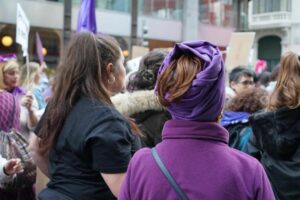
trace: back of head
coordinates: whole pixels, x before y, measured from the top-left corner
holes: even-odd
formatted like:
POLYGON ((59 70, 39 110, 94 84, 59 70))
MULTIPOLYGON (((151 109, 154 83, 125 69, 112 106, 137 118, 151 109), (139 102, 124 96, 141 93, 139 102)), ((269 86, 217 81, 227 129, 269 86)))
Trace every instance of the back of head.
POLYGON ((227 107, 226 110, 234 112, 246 112, 251 114, 260 110, 262 110, 266 108, 267 102, 268 92, 260 88, 257 88, 253 87, 255 88, 250 88, 238 94, 233 98, 232 98, 227 107))
POLYGON ((270 81, 276 81, 277 79, 280 67, 280 64, 278 64, 278 66, 277 64, 275 68, 273 68, 273 70, 271 72, 270 77, 270 81))
POLYGON ((196 42, 189 42, 176 44, 173 50, 168 54, 159 70, 156 88, 157 93, 160 103, 168 107, 168 110, 174 119, 188 120, 209 121, 216 121, 223 108, 224 102, 225 85, 224 66, 221 53, 218 48, 208 42, 202 41, 198 41, 196 42))
POLYGON ((33 86, 38 84, 39 79, 38 81, 40 71, 39 70, 40 66, 38 63, 34 62, 29 62, 27 68, 27 64, 23 64, 25 65, 21 66, 21 70, 20 85, 27 89, 31 90, 33 86), (27 79, 28 77, 28 81, 27 79))
POLYGON ((292 109, 296 108, 300 106, 300 56, 295 53, 291 52, 287 52, 281 57, 279 73, 278 74, 277 83, 275 88, 273 92, 270 97, 269 103, 267 109, 271 111, 277 110, 278 108, 285 107, 292 109))
POLYGON ((43 154, 47 153, 60 131, 66 116, 69 112, 76 101, 81 97, 85 97, 103 102, 105 104, 112 106, 108 90, 108 84, 109 76, 106 68, 108 64, 112 63, 114 68, 118 68, 117 62, 121 57, 121 52, 117 42, 112 37, 101 35, 95 35, 89 32, 80 32, 75 35, 71 40, 65 52, 57 72, 53 86, 53 96, 49 102, 46 113, 44 123, 40 132, 40 135, 42 139, 40 143, 40 152, 43 154))
POLYGON ((129 80, 127 87, 127 90, 131 92, 131 91, 142 90, 150 90, 154 89, 155 83, 156 83, 157 75, 159 68, 161 65, 164 59, 167 54, 167 52, 163 50, 153 50, 145 55, 141 60, 139 66, 139 68, 137 72, 130 75, 129 80))
POLYGON ((264 86, 265 87, 267 87, 270 81, 270 77, 271 73, 267 71, 264 71, 260 74, 259 79, 260 84, 264 86))
POLYGON ((6 71, 13 70, 19 70, 19 65, 15 59, 15 58, 11 59, 10 59, 6 61, 0 62, 0 89, 7 89, 8 87, 4 82, 4 74, 6 71))
POLYGON ((229 83, 235 81, 233 82, 237 82, 239 81, 241 77, 245 76, 250 77, 254 77, 254 75, 252 71, 243 66, 239 66, 235 68, 230 72, 229 77, 229 83))
POLYGON ((55 77, 53 88, 54 95, 53 99, 73 102, 75 96, 84 96, 102 101, 106 103, 110 104, 106 80, 109 78, 106 70, 106 66, 109 62, 115 65, 120 56, 120 49, 116 41, 112 37, 101 35, 95 35, 89 32, 79 32, 71 40, 63 58, 58 68, 58 72, 55 77))

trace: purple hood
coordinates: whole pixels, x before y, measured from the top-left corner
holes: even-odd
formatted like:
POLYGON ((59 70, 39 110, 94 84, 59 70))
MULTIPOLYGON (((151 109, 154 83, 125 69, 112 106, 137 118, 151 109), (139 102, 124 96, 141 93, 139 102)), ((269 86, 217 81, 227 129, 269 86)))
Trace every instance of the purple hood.
POLYGON ((221 53, 217 47, 206 41, 196 41, 192 42, 177 43, 173 50, 168 54, 159 70, 158 75, 159 75, 169 66, 170 62, 185 53, 192 53, 202 60, 204 64, 203 70, 198 73, 193 81, 191 86, 188 90, 182 97, 179 102, 173 102, 168 106, 168 110, 174 119, 205 121, 215 121, 223 109, 225 93, 225 86, 224 65, 221 53))

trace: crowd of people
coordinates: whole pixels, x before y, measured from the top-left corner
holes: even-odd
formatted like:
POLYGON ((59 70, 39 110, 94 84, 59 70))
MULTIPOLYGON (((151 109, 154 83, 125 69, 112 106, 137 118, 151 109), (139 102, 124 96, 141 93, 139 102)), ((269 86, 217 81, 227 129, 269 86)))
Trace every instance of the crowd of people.
POLYGON ((0 200, 66 200, 119 199, 123 200, 166 199, 181 199, 292 200, 300 199, 300 56, 293 52, 283 54, 279 64, 269 73, 266 68, 258 73, 246 66, 238 66, 229 72, 228 86, 222 54, 216 46, 206 41, 184 42, 176 44, 170 52, 160 49, 151 51, 141 58, 138 70, 126 76, 125 59, 116 40, 108 35, 97 35, 90 32, 81 32, 74 35, 62 57, 51 84, 47 80, 45 72, 46 65, 33 62, 20 66, 14 54, 0 55, 0 200), (46 180, 47 185, 40 186, 41 177, 46 180))

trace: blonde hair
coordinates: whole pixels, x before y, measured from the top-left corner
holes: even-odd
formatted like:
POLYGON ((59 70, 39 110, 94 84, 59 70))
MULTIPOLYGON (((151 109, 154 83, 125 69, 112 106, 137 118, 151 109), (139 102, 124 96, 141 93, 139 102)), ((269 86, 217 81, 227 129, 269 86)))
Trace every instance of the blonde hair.
POLYGON ((16 60, 12 59, 13 60, 9 60, 5 62, 0 62, 0 89, 7 89, 8 87, 4 82, 4 72, 11 70, 19 70, 19 65, 16 60))
POLYGON ((34 62, 29 62, 28 66, 30 67, 28 69, 26 64, 24 64, 21 68, 20 85, 28 90, 34 89, 32 88, 38 84, 37 82, 36 84, 36 76, 40 73, 39 68, 40 70, 40 65, 38 63, 34 62))
POLYGON ((287 107, 291 109, 296 108, 300 106, 300 63, 299 56, 292 52, 287 52, 281 57, 280 66, 276 87, 275 88, 269 99, 269 102, 267 108, 268 111, 274 111, 282 107, 287 107))

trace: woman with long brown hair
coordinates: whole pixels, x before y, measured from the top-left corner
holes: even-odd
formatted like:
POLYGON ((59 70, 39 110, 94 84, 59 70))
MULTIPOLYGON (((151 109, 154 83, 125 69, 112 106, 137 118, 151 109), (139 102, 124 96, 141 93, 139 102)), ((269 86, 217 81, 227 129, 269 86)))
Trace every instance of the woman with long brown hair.
POLYGON ((165 105, 173 118, 165 123, 162 133, 162 142, 151 149, 145 148, 138 151, 131 160, 124 183, 122 187, 119 199, 124 200, 163 199, 188 199, 193 200, 204 199, 259 200, 274 199, 271 187, 263 169, 257 160, 231 148, 227 145, 228 139, 228 132, 218 123, 223 109, 225 97, 225 72, 221 54, 217 47, 204 41, 178 43, 168 55, 159 70, 158 80, 156 86, 157 95, 161 104, 165 105))
POLYGON ((287 52, 281 57, 280 66, 276 87, 275 88, 269 99, 266 112, 257 113, 249 118, 257 143, 262 155, 261 162, 265 168, 276 195, 278 199, 291 200, 300 199, 300 131, 300 56, 292 52, 287 52))
POLYGON ((116 199, 130 159, 132 155, 140 145, 138 140, 131 132, 130 126, 125 118, 114 109, 110 96, 122 90, 124 86, 125 70, 123 64, 124 58, 116 41, 109 37, 86 32, 78 33, 72 38, 59 67, 53 87, 53 96, 50 100, 40 126, 36 132, 39 138, 34 138, 31 144, 34 157, 39 168, 51 179, 46 188, 40 194, 38 199, 79 199, 83 200, 98 199, 116 199))

